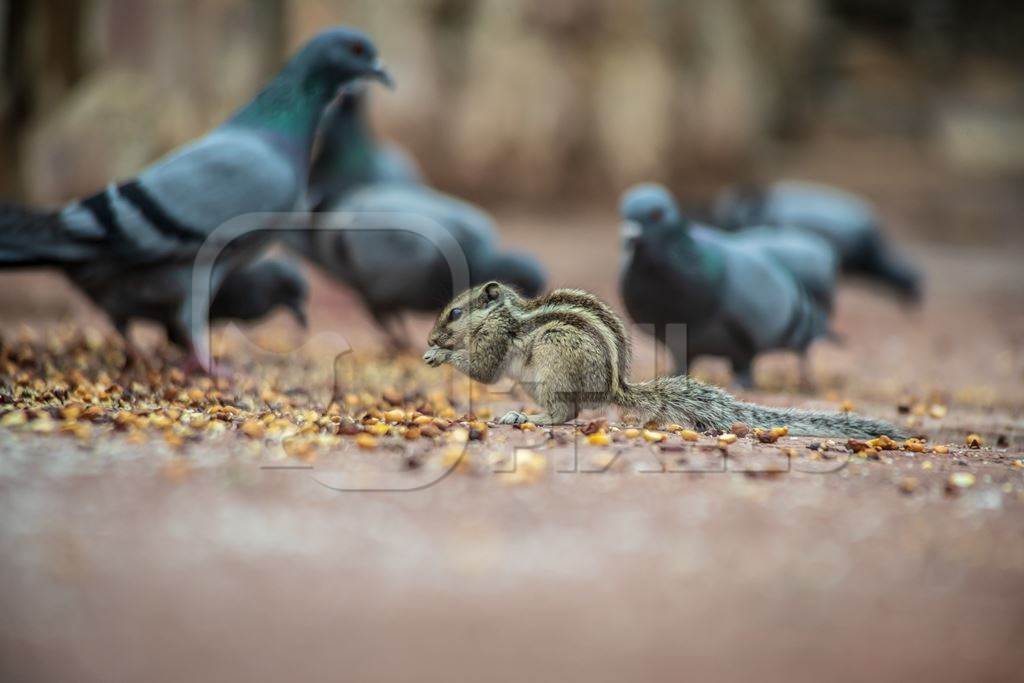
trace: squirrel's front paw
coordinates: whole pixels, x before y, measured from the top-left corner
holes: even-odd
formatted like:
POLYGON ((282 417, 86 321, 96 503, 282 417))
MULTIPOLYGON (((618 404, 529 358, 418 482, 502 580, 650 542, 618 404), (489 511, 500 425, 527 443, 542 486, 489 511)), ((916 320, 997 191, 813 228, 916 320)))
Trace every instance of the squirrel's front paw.
POLYGON ((515 425, 519 425, 528 421, 529 419, 525 413, 516 411, 509 411, 498 420, 498 424, 515 425))
POLYGON ((423 359, 426 364, 432 367, 440 366, 450 358, 451 354, 450 350, 438 347, 432 347, 427 350, 423 356, 423 359))

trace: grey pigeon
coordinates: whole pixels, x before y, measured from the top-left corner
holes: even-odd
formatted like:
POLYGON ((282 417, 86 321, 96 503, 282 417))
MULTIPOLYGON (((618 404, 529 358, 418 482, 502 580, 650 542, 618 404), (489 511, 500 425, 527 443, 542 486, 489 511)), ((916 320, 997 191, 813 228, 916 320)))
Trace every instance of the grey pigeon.
POLYGON ((840 189, 825 185, 799 181, 780 181, 763 189, 735 187, 724 190, 715 201, 712 210, 712 221, 726 229, 739 229, 752 225, 790 226, 815 232, 830 241, 839 257, 841 267, 845 272, 861 275, 882 283, 908 301, 917 302, 921 294, 921 277, 916 268, 890 245, 882 231, 882 224, 873 206, 863 199, 840 189))
POLYGON ((730 360, 738 384, 752 386, 752 363, 758 353, 785 348, 800 353, 806 380, 805 354, 813 340, 828 335, 828 311, 807 292, 798 279, 767 250, 691 224, 680 213, 673 196, 661 185, 641 184, 626 192, 621 203, 625 256, 620 279, 621 293, 628 312, 635 322, 654 325, 658 339, 667 343, 679 369, 686 369, 696 357, 705 355, 722 356, 730 360), (675 332, 666 336, 667 325, 685 325, 685 336, 675 332))
POLYGON ((455 295, 455 289, 468 283, 454 283, 447 259, 436 245, 441 238, 431 232, 439 228, 445 237, 454 241, 466 260, 470 285, 494 279, 513 285, 530 297, 543 290, 545 277, 539 263, 527 254, 499 250, 494 223, 486 213, 463 201, 423 186, 412 164, 398 156, 395 148, 382 147, 373 137, 365 118, 362 92, 345 94, 341 105, 333 111, 322 129, 322 148, 311 179, 311 195, 320 198, 311 234, 296 234, 290 243, 334 278, 354 288, 396 349, 409 346, 399 316, 404 312, 437 312, 455 295), (351 230, 329 230, 329 226, 340 218, 350 221, 351 230))
MULTIPOLYGON (((308 296, 308 284, 297 268, 290 261, 266 257, 236 269, 227 275, 210 305, 209 318, 211 323, 231 320, 253 322, 265 317, 279 307, 286 308, 303 328, 307 325, 306 303, 308 296)), ((127 339, 129 324, 136 319, 153 321, 164 325, 169 341, 185 350, 189 350, 190 338, 189 330, 180 319, 173 304, 161 306, 159 296, 148 289, 156 292, 175 287, 176 283, 166 284, 160 279, 161 275, 175 277, 187 269, 156 269, 157 278, 149 269, 139 268, 122 271, 117 279, 101 278, 96 282, 84 282, 83 291, 108 314, 118 331, 127 339)))
MULTIPOLYGON (((221 224, 241 215, 290 211, 303 207, 311 149, 321 114, 342 86, 362 77, 391 82, 367 36, 348 28, 333 28, 314 37, 255 98, 221 126, 142 171, 136 178, 109 187, 52 215, 8 206, 0 217, 0 265, 63 265, 70 278, 117 321, 128 310, 136 317, 151 317, 166 324, 170 315, 182 329, 191 348, 192 265, 200 248, 221 224)), ((222 246, 212 277, 212 294, 232 272, 250 262, 270 238, 273 216, 256 216, 245 227, 254 230, 222 246)))
POLYGON ((444 236, 453 240, 468 267, 468 284, 476 284, 494 279, 510 284, 528 296, 534 296, 544 289, 545 276, 538 262, 529 254, 499 250, 493 222, 488 215, 469 204, 425 187, 399 184, 366 185, 325 206, 318 220, 329 220, 337 216, 351 217, 350 229, 341 231, 321 230, 312 232, 311 250, 306 254, 332 276, 354 288, 395 348, 406 348, 409 342, 399 324, 402 312, 437 312, 467 283, 454 281, 455 276, 441 248, 444 236))

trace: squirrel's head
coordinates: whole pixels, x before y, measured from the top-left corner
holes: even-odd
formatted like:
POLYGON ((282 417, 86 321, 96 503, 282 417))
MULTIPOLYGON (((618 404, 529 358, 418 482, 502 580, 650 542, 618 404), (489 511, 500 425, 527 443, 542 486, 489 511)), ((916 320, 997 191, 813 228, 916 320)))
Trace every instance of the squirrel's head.
POLYGON ((518 293, 510 287, 497 281, 490 281, 467 290, 454 298, 440 313, 428 337, 428 345, 452 350, 466 348, 469 341, 485 323, 490 318, 497 313, 507 310, 508 304, 519 299, 518 293))
POLYGON ((623 220, 621 231, 624 242, 627 249, 641 236, 675 232, 680 224, 680 213, 674 197, 664 186, 652 183, 643 183, 633 187, 624 194, 620 203, 620 213, 623 220))

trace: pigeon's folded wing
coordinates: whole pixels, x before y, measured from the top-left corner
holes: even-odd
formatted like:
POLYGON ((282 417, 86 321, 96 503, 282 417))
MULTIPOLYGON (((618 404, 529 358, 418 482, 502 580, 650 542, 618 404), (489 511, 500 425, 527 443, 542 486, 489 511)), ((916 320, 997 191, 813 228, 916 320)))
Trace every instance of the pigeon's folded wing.
MULTIPOLYGON (((301 193, 300 180, 294 166, 284 154, 254 131, 228 128, 216 131, 149 167, 135 179, 111 186, 97 194, 68 206, 60 215, 70 234, 87 235, 106 244, 109 257, 131 262, 154 262, 195 253, 203 242, 223 223, 243 215, 288 211, 294 207, 301 193)), ((245 228, 256 229, 267 227, 266 216, 260 216, 245 228)))

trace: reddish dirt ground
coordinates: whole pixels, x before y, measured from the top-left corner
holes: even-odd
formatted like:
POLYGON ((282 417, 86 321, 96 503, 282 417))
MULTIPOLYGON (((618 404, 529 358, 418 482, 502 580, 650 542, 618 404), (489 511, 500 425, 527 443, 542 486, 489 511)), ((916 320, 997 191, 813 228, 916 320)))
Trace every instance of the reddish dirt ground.
MULTIPOLYGON (((795 393, 796 362, 781 353, 758 365, 758 401, 837 408, 844 399, 870 414, 897 420, 898 403, 945 406, 949 414, 916 418, 932 442, 954 444, 950 455, 884 452, 878 461, 833 452, 817 459, 802 438, 768 447, 739 442, 724 459, 708 437, 704 447, 656 453, 650 446, 579 447, 584 471, 609 452, 623 453, 604 473, 570 471, 572 447, 537 445, 546 457, 543 469, 516 486, 488 467, 485 455, 540 437, 493 427, 488 444, 471 446, 472 465, 416 492, 336 492, 334 485, 417 485, 440 477, 444 469, 423 452, 425 467, 407 471, 408 452, 359 453, 349 444, 318 456, 313 470, 265 469, 293 462, 226 438, 188 445, 182 454, 157 443, 143 448, 117 436, 83 445, 64 437, 0 429, 0 664, 5 680, 363 679, 606 680, 657 678, 800 680, 1010 680, 1024 667, 1024 469, 1013 464, 1024 452, 1024 330, 1022 250, 1016 248, 910 245, 927 271, 927 303, 910 312, 853 283, 839 297, 836 328, 848 341, 841 347, 823 344, 812 353, 819 393, 795 393), (946 484, 953 472, 974 474, 976 484, 949 494, 946 484), (990 445, 975 451, 961 446, 967 433, 979 432, 990 445), (787 458, 779 446, 794 447, 797 457, 787 458)), ((502 223, 521 242, 539 246, 556 284, 588 287, 615 300, 616 219, 607 214, 550 216, 516 215, 502 223)), ((14 320, 42 329, 68 313, 91 325, 96 317, 53 276, 20 274, 1 278, 0 303, 6 336, 14 320)), ((358 350, 379 341, 351 295, 316 279, 313 337, 337 330, 358 350)), ((636 375, 652 373, 654 353, 640 338, 636 375)), ((726 383, 724 365, 707 361, 697 374, 726 383)), ((280 337, 294 334, 289 321, 277 319, 269 328, 280 337)), ((418 344, 427 323, 413 325, 418 344)))

